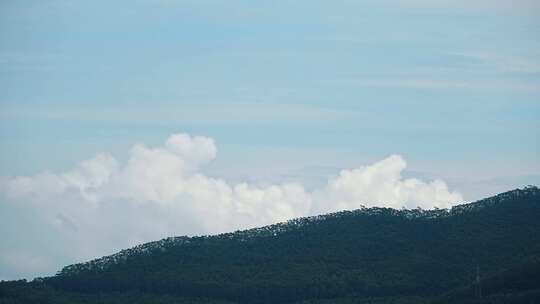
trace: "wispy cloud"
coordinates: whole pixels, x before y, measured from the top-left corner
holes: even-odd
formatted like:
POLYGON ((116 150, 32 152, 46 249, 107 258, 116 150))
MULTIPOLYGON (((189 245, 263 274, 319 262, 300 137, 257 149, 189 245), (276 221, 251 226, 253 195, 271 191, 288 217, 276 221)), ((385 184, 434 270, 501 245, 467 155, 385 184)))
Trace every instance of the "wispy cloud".
POLYGON ((135 107, 117 106, 111 105, 104 109, 78 107, 74 108, 67 107, 57 108, 41 108, 37 106, 27 107, 16 104, 3 106, 0 116, 5 119, 16 118, 88 121, 96 121, 122 123, 131 123, 142 124, 146 123, 161 124, 242 124, 246 123, 259 124, 292 123, 298 122, 303 123, 326 121, 340 121, 351 117, 351 113, 329 108, 311 106, 304 104, 254 102, 224 102, 181 103, 177 104, 170 103, 157 108, 150 105, 141 104, 135 107))
POLYGON ((481 64, 487 68, 491 68, 503 73, 513 73, 536 74, 540 74, 540 61, 528 58, 509 56, 495 53, 479 52, 467 52, 463 53, 455 53, 455 54, 475 61, 481 64))
POLYGON ((534 13, 534 11, 538 12, 540 9, 540 5, 538 1, 532 0, 516 0, 512 1, 502 0, 475 0, 471 1, 455 0, 440 0, 436 1, 422 0, 383 0, 383 2, 396 4, 415 8, 442 9, 458 9, 466 11, 493 11, 509 13, 515 12, 526 13, 534 13))
POLYGON ((470 80, 448 80, 442 79, 405 77, 403 78, 384 78, 380 79, 370 78, 372 79, 364 78, 340 80, 340 82, 360 87, 389 88, 415 89, 438 90, 449 90, 453 89, 462 90, 478 90, 501 91, 532 92, 540 92, 540 82, 522 82, 499 80, 482 80, 478 79, 470 80))

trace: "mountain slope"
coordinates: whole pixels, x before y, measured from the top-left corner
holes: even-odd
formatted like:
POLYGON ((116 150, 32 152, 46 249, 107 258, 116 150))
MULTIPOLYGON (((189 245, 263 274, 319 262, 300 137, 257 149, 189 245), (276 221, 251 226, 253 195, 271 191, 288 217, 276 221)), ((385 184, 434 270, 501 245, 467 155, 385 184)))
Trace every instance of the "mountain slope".
POLYGON ((537 303, 540 298, 540 259, 537 257, 526 261, 519 265, 482 279, 468 286, 462 287, 445 294, 438 299, 434 304, 459 303, 468 304, 469 303, 485 304, 494 303, 537 303))
MULTIPOLYGON (((154 297, 149 303, 165 296, 178 301, 220 301, 238 303, 285 303, 290 302, 323 303, 325 298, 333 303, 421 303, 469 286, 475 277, 477 266, 482 270, 482 277, 492 276, 540 257, 540 190, 534 187, 511 191, 480 201, 455 207, 450 210, 396 210, 384 208, 371 208, 300 219, 261 228, 214 236, 171 238, 138 246, 91 262, 67 266, 55 276, 21 286, 42 292, 47 287, 56 298, 71 295, 74 302, 106 295, 118 300, 136 294, 135 298, 154 297)), ((7 299, 17 299, 17 293, 3 282, 0 286, 0 298, 7 299)))

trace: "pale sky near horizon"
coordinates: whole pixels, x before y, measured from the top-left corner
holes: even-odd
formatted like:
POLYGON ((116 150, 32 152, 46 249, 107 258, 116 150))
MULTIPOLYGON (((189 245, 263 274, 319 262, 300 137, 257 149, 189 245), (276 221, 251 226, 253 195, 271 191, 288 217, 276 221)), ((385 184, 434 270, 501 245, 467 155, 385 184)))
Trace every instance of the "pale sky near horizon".
POLYGON ((390 207, 450 206, 458 201, 470 201, 529 184, 540 185, 540 5, 537 1, 445 1, 404 0, 362 1, 190 1, 179 0, 99 1, 6 1, 0 4, 0 233, 12 235, 0 247, 0 280, 51 274, 63 265, 112 252, 137 243, 171 235, 211 233, 260 225, 292 217, 357 207, 364 200, 390 207), (184 225, 171 225, 164 209, 191 216, 184 225), (222 213, 207 216, 228 219, 213 227, 202 218, 217 209, 222 213), (37 254, 33 243, 57 245, 37 254), (88 239, 100 245, 90 249, 79 240, 88 239), (95 235, 107 235, 117 225, 121 228, 106 240, 95 235), (61 244, 76 248, 73 253, 65 253, 61 244), (88 203, 70 210, 78 200, 88 203), (218 205, 205 205, 210 196, 218 205), (103 217, 100 228, 91 223, 103 217), (400 193, 386 197, 385 191, 400 193), (157 202, 151 206, 138 200, 157 202), (160 187, 172 180, 170 187, 160 187))

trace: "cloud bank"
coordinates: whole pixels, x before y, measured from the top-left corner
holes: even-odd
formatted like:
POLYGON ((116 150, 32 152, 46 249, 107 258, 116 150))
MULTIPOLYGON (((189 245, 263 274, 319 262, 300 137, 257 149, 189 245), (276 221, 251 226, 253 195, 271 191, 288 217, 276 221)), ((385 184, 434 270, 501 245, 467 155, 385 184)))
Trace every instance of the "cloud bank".
POLYGON ((459 193, 450 191, 442 180, 427 182, 416 179, 403 179, 400 174, 406 167, 406 161, 399 155, 393 155, 373 164, 349 170, 343 170, 319 189, 308 191, 300 183, 285 183, 265 186, 247 183, 233 183, 203 174, 201 168, 216 158, 217 150, 214 140, 208 137, 174 134, 161 147, 148 147, 139 143, 132 148, 126 163, 122 164, 108 154, 98 154, 94 158, 83 161, 70 171, 58 174, 46 173, 37 175, 3 178, 0 182, 0 219, 6 234, 12 235, 0 248, 0 278, 18 275, 50 274, 64 264, 100 256, 139 243, 174 235, 210 234, 265 225, 297 217, 368 206, 380 206, 396 208, 446 208, 463 200, 459 193), (15 263, 18 256, 26 256, 34 264, 15 263))

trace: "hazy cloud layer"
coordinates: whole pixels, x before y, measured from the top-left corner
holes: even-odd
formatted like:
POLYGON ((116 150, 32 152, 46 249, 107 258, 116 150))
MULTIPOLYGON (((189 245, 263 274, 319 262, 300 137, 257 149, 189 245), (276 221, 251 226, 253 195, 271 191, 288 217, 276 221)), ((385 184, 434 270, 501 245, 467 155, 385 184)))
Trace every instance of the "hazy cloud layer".
POLYGON ((428 182, 400 177, 407 165, 402 156, 394 155, 373 164, 349 170, 343 170, 319 189, 307 191, 303 185, 296 183, 265 185, 245 183, 231 183, 223 179, 213 178, 202 173, 201 167, 216 158, 217 150, 214 139, 186 134, 173 134, 161 147, 149 147, 139 144, 132 148, 127 162, 123 165, 106 153, 97 155, 91 159, 83 161, 70 171, 58 174, 46 173, 33 176, 22 176, 1 179, 2 201, 0 205, 0 219, 6 234, 12 235, 0 248, 0 278, 21 274, 31 275, 56 271, 60 265, 111 253, 124 247, 173 235, 216 233, 264 225, 297 217, 368 206, 443 208, 463 201, 460 194, 449 190, 442 180, 428 182), (26 256, 33 264, 17 263, 19 256, 26 256))

